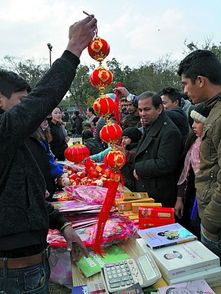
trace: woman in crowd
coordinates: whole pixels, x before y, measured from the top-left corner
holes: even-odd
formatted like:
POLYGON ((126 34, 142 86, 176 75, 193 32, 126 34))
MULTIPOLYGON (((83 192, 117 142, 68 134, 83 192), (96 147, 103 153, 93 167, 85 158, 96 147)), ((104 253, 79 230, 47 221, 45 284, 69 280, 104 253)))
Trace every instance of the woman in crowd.
POLYGON ((92 128, 93 134, 95 131, 97 122, 99 118, 97 115, 96 117, 96 115, 93 108, 92 107, 88 107, 90 108, 87 108, 86 115, 87 113, 87 120, 90 124, 92 128))
POLYGON ((36 160, 43 175, 45 180, 48 193, 48 195, 46 195, 47 200, 51 201, 53 195, 56 190, 56 178, 60 176, 63 172, 63 166, 59 164, 54 162, 54 157, 50 152, 49 148, 49 144, 52 140, 52 138, 49 126, 47 119, 45 119, 40 125, 40 126, 33 135, 30 139, 29 143, 30 149, 36 160))
POLYGON ((186 153, 183 169, 180 176, 177 186, 178 186, 177 199, 175 207, 175 214, 180 220, 178 221, 188 229, 199 237, 200 237, 199 221, 197 212, 195 183, 194 185, 195 176, 199 171, 200 167, 200 163, 199 150, 201 141, 201 137, 203 133, 203 126, 209 113, 209 111, 204 104, 200 104, 193 110, 192 110, 190 115, 193 120, 192 131, 187 138, 186 143, 185 149, 186 153))
POLYGON ((56 107, 52 112, 52 114, 51 121, 49 121, 50 131, 51 129, 52 140, 50 143, 50 147, 52 152, 56 158, 57 159, 62 161, 65 160, 64 153, 65 149, 68 147, 67 143, 69 139, 66 132, 65 131, 64 125, 62 121, 62 112, 60 108, 58 107, 56 107))

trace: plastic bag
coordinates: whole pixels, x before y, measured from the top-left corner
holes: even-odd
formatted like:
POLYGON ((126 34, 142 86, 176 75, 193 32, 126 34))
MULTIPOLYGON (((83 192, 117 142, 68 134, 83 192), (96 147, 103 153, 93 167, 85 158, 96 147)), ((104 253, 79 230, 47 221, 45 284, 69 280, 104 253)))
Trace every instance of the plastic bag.
POLYGON ((73 284, 72 281, 72 267, 71 263, 70 252, 67 251, 66 248, 55 248, 51 247, 49 259, 49 262, 51 271, 50 280, 57 284, 63 285, 69 288, 71 288, 73 284))
MULTIPOLYGON (((76 195, 76 200, 84 201, 87 204, 93 204, 102 205, 106 196, 107 190, 108 189, 104 187, 94 186, 69 186, 65 188, 65 190, 76 195)), ((118 192, 116 195, 116 198, 120 198, 120 194, 118 192)))

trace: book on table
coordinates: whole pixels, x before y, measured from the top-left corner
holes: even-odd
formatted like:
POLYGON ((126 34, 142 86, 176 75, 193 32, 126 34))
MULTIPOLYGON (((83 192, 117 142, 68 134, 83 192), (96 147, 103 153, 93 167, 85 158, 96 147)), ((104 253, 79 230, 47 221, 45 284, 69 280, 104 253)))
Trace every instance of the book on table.
POLYGON ((220 265, 219 257, 212 252, 207 248, 200 242, 196 240, 196 241, 189 242, 181 244, 173 245, 169 247, 163 247, 155 250, 151 250, 151 252, 154 257, 156 262, 160 268, 164 276, 170 278, 176 277, 192 273, 198 272, 204 269, 208 269, 216 267, 220 265))
POLYGON ((175 224, 169 224, 167 225, 150 228, 139 230, 138 231, 139 236, 144 239, 147 245, 148 246, 153 249, 159 248, 163 247, 177 244, 195 240, 197 239, 197 237, 178 223, 173 223, 175 224))
POLYGON ((213 291, 205 280, 193 280, 195 281, 190 281, 183 283, 173 285, 159 288, 158 291, 159 294, 165 294, 169 293, 178 294, 184 294, 186 293, 191 294, 202 293, 211 294, 215 294, 215 292, 213 291))
POLYGON ((201 271, 195 273, 189 274, 183 276, 177 277, 170 279, 165 279, 169 285, 174 284, 191 281, 192 280, 205 279, 208 284, 212 287, 216 287, 221 286, 221 266, 209 269, 205 269, 201 271))
POLYGON ((141 238, 137 240, 137 244, 143 253, 147 252, 151 252, 165 280, 169 282, 173 279, 187 275, 190 275, 208 269, 216 268, 220 266, 220 261, 219 257, 212 252, 201 243, 197 240, 185 243, 173 245, 156 249, 151 249, 147 247, 145 241, 141 238))

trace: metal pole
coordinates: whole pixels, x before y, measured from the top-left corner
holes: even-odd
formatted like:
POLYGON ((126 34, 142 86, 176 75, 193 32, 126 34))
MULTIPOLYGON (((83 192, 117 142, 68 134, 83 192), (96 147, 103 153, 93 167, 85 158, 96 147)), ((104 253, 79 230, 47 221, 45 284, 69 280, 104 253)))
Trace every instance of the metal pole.
POLYGON ((49 50, 49 64, 51 68, 51 58, 52 46, 49 42, 47 45, 49 50))

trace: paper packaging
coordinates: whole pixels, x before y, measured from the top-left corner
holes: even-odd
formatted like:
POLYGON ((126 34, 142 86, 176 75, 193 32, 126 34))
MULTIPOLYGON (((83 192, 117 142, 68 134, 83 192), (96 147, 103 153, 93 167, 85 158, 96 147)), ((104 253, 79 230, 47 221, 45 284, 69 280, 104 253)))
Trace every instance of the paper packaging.
POLYGON ((139 207, 139 228, 142 229, 153 227, 161 226, 164 225, 171 224, 175 222, 174 213, 174 208, 156 207, 139 207))
POLYGON ((167 282, 169 285, 174 284, 185 282, 198 279, 205 279, 208 284, 212 287, 216 287, 221 286, 221 266, 210 269, 202 270, 202 271, 179 277, 173 279, 167 280, 167 282))
POLYGON ((154 201, 154 199, 152 198, 145 198, 147 199, 134 200, 130 200, 124 201, 116 199, 116 205, 119 211, 127 211, 132 210, 132 204, 134 203, 138 203, 142 202, 147 203, 153 203, 154 201))
POLYGON ((178 223, 173 223, 175 224, 172 224, 150 228, 139 230, 138 231, 139 236, 144 239, 146 243, 150 248, 154 249, 186 242, 195 240, 198 238, 178 223))
POLYGON ((124 192, 122 195, 122 199, 125 200, 133 200, 140 199, 149 198, 148 194, 145 192, 124 192))
POLYGON ((134 213, 138 213, 139 209, 137 208, 142 207, 162 207, 162 204, 160 203, 148 203, 143 202, 139 203, 132 203, 132 210, 134 213))
POLYGON ((220 266, 220 261, 218 256, 205 247, 202 243, 197 240, 181 244, 174 245, 157 249, 149 249, 146 244, 142 238, 135 240, 137 244, 143 252, 151 252, 164 278, 168 282, 175 278, 182 277, 186 275, 190 275, 203 270, 209 269, 216 268, 220 266))

